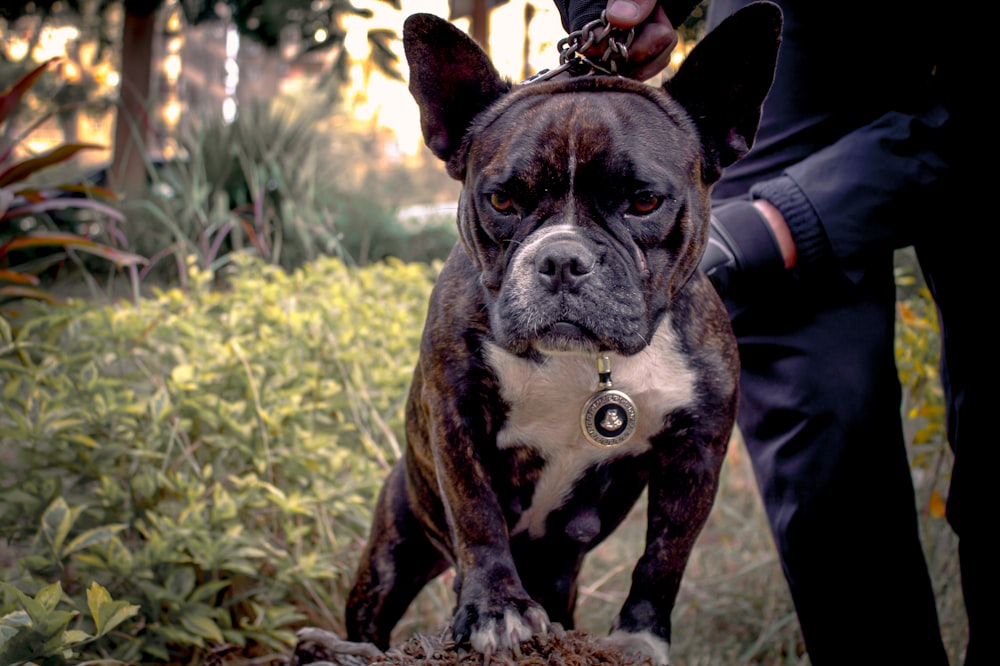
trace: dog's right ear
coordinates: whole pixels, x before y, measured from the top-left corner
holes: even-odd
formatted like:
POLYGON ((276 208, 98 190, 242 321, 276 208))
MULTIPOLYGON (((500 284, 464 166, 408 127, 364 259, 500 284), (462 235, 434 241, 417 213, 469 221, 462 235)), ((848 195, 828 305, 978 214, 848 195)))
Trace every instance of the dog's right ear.
POLYGON ((460 146, 467 129, 477 115, 510 90, 511 84, 500 76, 484 51, 467 35, 449 22, 435 15, 419 13, 409 16, 405 21, 403 31, 403 45, 410 72, 409 89, 420 109, 421 126, 425 143, 437 157, 447 162, 460 146))

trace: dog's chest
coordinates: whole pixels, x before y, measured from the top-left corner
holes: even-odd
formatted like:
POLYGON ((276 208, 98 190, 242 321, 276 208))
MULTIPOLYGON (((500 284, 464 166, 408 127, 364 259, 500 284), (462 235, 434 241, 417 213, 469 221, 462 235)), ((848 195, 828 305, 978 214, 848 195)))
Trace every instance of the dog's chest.
POLYGON ((578 355, 552 355, 541 365, 510 354, 495 345, 488 346, 486 358, 500 381, 501 396, 509 407, 508 417, 497 437, 498 448, 527 447, 541 456, 545 464, 535 484, 531 502, 512 530, 512 534, 527 530, 532 537, 544 534, 546 516, 564 504, 586 471, 596 465, 622 457, 638 455, 648 450, 651 438, 663 429, 665 416, 676 410, 691 405, 694 400, 695 373, 680 350, 669 322, 664 319, 647 349, 631 357, 611 355, 613 387, 628 394, 637 406, 637 427, 631 438, 620 446, 612 448, 598 447, 588 442, 581 430, 581 412, 586 402, 598 389, 596 358, 578 355))

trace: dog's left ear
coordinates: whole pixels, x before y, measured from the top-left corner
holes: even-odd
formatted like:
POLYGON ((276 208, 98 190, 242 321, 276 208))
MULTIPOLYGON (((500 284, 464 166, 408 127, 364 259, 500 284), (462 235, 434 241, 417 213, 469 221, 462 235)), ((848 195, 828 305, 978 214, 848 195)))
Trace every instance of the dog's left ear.
POLYGON ((781 38, 782 16, 780 8, 772 2, 758 1, 747 5, 729 16, 698 43, 682 64, 677 74, 664 84, 664 89, 689 112, 701 135, 705 156, 703 175, 707 182, 715 182, 722 175, 722 170, 745 155, 753 145, 760 119, 762 105, 772 83, 781 38))
POLYGON ((421 13, 409 16, 404 22, 403 45, 410 72, 409 89, 420 109, 421 126, 425 143, 437 157, 447 162, 459 147, 468 127, 477 115, 510 90, 510 83, 502 79, 484 51, 470 37, 447 21, 434 15, 421 13))

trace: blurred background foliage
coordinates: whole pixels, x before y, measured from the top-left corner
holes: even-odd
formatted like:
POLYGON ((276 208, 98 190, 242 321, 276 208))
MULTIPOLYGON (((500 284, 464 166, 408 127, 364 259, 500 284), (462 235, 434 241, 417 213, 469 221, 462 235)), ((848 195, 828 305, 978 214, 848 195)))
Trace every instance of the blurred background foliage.
MULTIPOLYGON (((361 264, 391 256, 407 260, 443 258, 457 235, 446 214, 406 224, 406 206, 455 200, 458 189, 426 150, 402 160, 391 156, 393 137, 373 121, 356 120, 341 99, 346 80, 346 31, 336 26, 345 13, 367 18, 372 12, 336 2, 304 3, 234 3, 209 9, 196 3, 166 4, 193 20, 192 26, 224 17, 270 47, 275 47, 273 32, 296 28, 290 43, 302 45, 302 33, 311 37, 299 52, 277 57, 279 62, 307 57, 319 48, 338 51, 335 57, 314 61, 298 85, 308 86, 308 94, 282 93, 238 102, 238 113, 227 113, 221 103, 219 86, 209 87, 211 104, 190 108, 173 131, 169 148, 150 127, 154 139, 124 170, 138 173, 143 186, 133 192, 115 176, 116 149, 110 162, 84 168, 74 159, 84 144, 71 143, 67 106, 58 102, 66 89, 92 112, 106 111, 112 102, 96 93, 97 80, 111 80, 107 63, 115 42, 104 36, 129 3, 94 2, 86 3, 46 3, 3 8, 9 27, 18 19, 35 21, 17 53, 36 53, 46 20, 68 21, 67 14, 91 32, 73 42, 97 45, 85 63, 66 54, 52 59, 45 71, 23 70, 33 59, 5 60, 0 73, 12 76, 10 101, 0 119, 0 166, 8 168, 43 155, 51 156, 18 178, 18 189, 3 183, 16 217, 0 218, 0 281, 0 298, 21 298, 27 293, 17 282, 29 281, 38 297, 52 298, 38 287, 70 273, 70 290, 118 277, 135 294, 151 280, 186 282, 186 259, 194 254, 200 266, 216 271, 229 262, 233 252, 249 252, 289 269, 326 254, 361 264), (125 274, 81 249, 96 246, 142 260, 131 261, 125 274), (40 128, 59 126, 64 140, 39 149, 32 143, 40 128), (115 206, 97 209, 95 196, 115 206), (45 200, 26 209, 30 198, 45 200), (77 241, 67 248, 65 233, 77 241)), ((379 27, 367 30, 369 64, 394 79, 400 77, 387 44, 394 36, 379 27)), ((102 147, 92 143, 85 146, 99 152, 102 147)))
MULTIPOLYGON (((457 238, 453 216, 458 187, 425 148, 405 158, 383 127, 354 113, 374 71, 397 79, 394 32, 367 20, 378 0, 359 8, 344 2, 79 1, 0 3, 5 52, 0 59, 0 503, 0 663, 286 663, 296 628, 309 624, 340 631, 345 588, 367 528, 374 496, 389 465, 400 455, 403 407, 429 292, 441 261, 457 238), (235 59, 244 73, 228 112, 218 94, 187 105, 169 133, 155 105, 193 87, 199 70, 185 67, 175 81, 149 79, 142 102, 127 109, 125 90, 145 85, 128 79, 124 60, 168 62, 176 36, 204 28, 195 41, 221 70, 235 59), (291 90, 241 94, 267 78, 271 61, 245 47, 235 56, 222 47, 235 33, 280 56, 281 67, 305 73, 291 90), (121 121, 106 151, 75 131, 116 108, 121 121), (51 29, 68 25, 79 31, 66 52, 51 60, 35 58, 51 29), (163 51, 130 55, 126 34, 160 34, 163 51), (353 29, 369 47, 363 63, 352 62, 346 48, 353 29)), ((689 566, 677 608, 673 654, 682 664, 807 664, 797 624, 746 459, 737 438, 731 448, 718 501, 689 566)), ((896 351, 925 543, 948 647, 957 664, 966 632, 953 539, 942 513, 951 461, 944 434, 935 312, 910 252, 898 258, 899 310, 896 351)), ((624 598, 644 528, 641 505, 620 532, 596 551, 584 570, 579 617, 581 627, 602 634, 624 598)), ((398 629, 398 637, 438 627, 451 611, 448 575, 423 592, 398 629)), ((698 38, 704 4, 682 30, 689 44, 698 38)))
POLYGON ((277 660, 294 643, 294 629, 303 624, 339 626, 345 585, 378 488, 390 462, 399 456, 402 408, 435 265, 388 261, 353 270, 337 259, 323 258, 292 273, 240 254, 227 290, 215 289, 213 275, 190 260, 188 288, 160 291, 130 307, 95 307, 88 300, 32 309, 16 329, 0 319, 0 429, 4 441, 0 490, 0 570, 5 585, 0 592, 0 664, 62 656, 57 662, 107 658, 126 663, 203 663, 212 648, 235 645, 246 659, 268 655, 277 660), (65 637, 69 628, 93 637, 98 629, 87 611, 87 589, 95 581, 115 600, 136 606, 136 613, 98 641, 79 646, 65 637), (53 582, 62 587, 51 606, 26 623, 23 595, 32 599, 53 582), (4 639, 30 632, 19 644, 4 639))

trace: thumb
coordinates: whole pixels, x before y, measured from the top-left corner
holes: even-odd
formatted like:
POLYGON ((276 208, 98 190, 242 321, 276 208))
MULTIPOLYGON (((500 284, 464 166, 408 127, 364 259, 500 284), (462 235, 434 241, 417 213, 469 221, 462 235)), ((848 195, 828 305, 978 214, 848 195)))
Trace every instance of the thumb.
POLYGON ((657 0, 609 0, 606 12, 607 18, 610 24, 617 28, 627 30, 640 24, 650 16, 657 4, 657 0))

